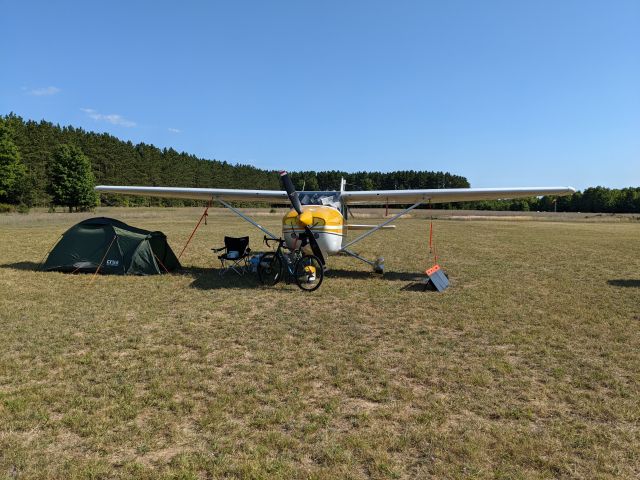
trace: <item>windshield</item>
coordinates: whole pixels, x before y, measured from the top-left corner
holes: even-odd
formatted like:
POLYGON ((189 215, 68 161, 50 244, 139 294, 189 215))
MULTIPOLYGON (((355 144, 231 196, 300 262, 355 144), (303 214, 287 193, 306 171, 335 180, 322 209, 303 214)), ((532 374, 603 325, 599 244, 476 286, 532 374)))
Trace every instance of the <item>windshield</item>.
POLYGON ((299 191, 298 194, 300 201, 302 205, 324 205, 331 206, 337 209, 341 208, 340 207, 339 192, 327 192, 305 191, 299 191))

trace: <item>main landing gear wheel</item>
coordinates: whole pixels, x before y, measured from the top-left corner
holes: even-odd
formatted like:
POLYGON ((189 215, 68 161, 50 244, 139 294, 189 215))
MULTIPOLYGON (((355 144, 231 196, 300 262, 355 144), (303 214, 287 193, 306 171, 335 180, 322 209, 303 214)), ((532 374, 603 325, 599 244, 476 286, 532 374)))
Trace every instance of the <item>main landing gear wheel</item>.
POLYGON ((302 289, 306 291, 313 291, 320 287, 324 276, 324 269, 320 260, 316 255, 305 255, 296 262, 294 272, 296 284, 302 289))
POLYGON ((275 285, 282 277, 283 268, 281 260, 278 256, 273 253, 265 253, 260 259, 257 270, 259 279, 264 285, 271 286, 275 285))

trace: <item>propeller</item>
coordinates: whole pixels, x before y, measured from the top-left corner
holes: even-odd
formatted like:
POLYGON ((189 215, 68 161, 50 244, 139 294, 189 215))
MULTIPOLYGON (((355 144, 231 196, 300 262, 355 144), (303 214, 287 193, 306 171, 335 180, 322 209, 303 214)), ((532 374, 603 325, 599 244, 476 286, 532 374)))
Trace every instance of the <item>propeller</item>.
MULTIPOLYGON (((310 245, 313 252, 320 260, 324 268, 325 262, 324 257, 315 237, 309 225, 311 225, 313 221, 313 217, 311 212, 302 210, 302 205, 299 199, 299 197, 291 179, 286 171, 281 171, 280 174, 283 186, 287 194, 293 208, 298 214, 297 219, 304 227, 306 235, 306 239, 310 245)), ((307 245, 304 242, 302 246, 307 245)))

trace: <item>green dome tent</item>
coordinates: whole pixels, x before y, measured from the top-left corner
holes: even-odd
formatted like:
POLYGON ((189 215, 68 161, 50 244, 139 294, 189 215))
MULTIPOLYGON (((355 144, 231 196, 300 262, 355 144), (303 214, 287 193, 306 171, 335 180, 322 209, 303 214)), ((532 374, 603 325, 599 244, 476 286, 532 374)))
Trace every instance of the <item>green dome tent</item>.
POLYGON ((158 274, 174 270, 180 267, 179 261, 169 246, 165 235, 160 231, 152 232, 137 228, 111 218, 100 217, 86 220, 77 224, 66 231, 50 253, 42 269, 49 271, 78 272, 95 272, 99 269, 99 273, 123 275, 129 274, 140 275, 158 274))

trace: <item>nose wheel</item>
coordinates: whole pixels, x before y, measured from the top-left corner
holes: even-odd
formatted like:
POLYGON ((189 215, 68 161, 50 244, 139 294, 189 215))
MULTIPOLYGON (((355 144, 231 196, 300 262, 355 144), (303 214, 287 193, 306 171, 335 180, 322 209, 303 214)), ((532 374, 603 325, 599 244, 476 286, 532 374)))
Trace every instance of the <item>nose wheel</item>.
POLYGON ((384 258, 382 257, 378 257, 373 263, 373 268, 374 272, 380 274, 384 274, 384 258))
POLYGON ((313 291, 320 287, 324 276, 324 269, 320 260, 316 255, 306 254, 301 257, 296 263, 294 270, 295 281, 299 288, 308 291, 313 291))

